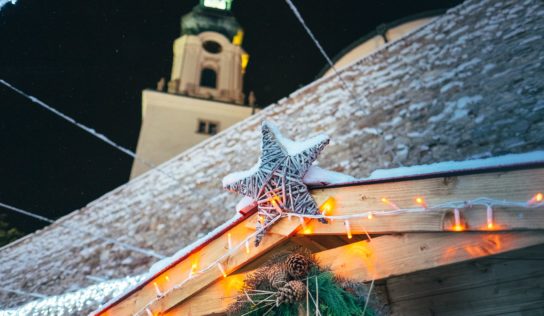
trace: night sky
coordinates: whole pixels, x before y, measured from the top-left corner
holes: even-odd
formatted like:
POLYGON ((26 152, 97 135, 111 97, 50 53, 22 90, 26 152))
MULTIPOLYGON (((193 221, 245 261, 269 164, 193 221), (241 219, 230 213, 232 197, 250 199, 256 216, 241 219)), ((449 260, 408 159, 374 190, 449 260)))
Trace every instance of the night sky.
MULTIPOLYGON (((172 42, 180 33, 180 17, 191 10, 198 0, 137 1, 133 0, 95 1, 52 0, 19 0, 15 5, 7 4, 0 12, 0 78, 5 80, 129 148, 135 150, 141 121, 141 90, 154 87, 161 77, 169 77, 172 59, 172 42)), ((0 201, 53 218, 57 218, 81 207, 127 181, 132 163, 131 158, 0 85, 0 201)), ((245 30, 244 48, 251 56, 245 79, 245 91, 255 90, 259 106, 264 106, 274 102, 313 80, 325 65, 325 61, 309 38, 284 1, 235 0, 233 12, 245 30)), ((458 0, 428 0, 424 1, 386 0, 349 1, 299 0, 294 2, 329 55, 334 56, 351 43, 382 24, 425 11, 448 8, 462 2, 458 0)), ((26 233, 42 227, 44 223, 0 209, 10 223, 26 233)))

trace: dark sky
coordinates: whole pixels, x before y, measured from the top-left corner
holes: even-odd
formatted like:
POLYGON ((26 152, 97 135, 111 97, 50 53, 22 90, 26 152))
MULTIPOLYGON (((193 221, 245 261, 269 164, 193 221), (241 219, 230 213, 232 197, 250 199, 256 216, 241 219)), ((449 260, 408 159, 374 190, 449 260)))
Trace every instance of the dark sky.
MULTIPOLYGON (((19 0, 16 5, 7 4, 0 12, 0 77, 67 114, 105 134, 120 144, 134 150, 141 122, 141 89, 154 87, 160 77, 168 77, 170 72, 173 40, 179 36, 181 15, 189 12, 198 0, 140 1, 136 0, 94 1, 59 0, 19 0)), ((131 158, 1 86, 0 95, 0 201, 50 217, 57 218, 81 207, 127 181, 132 163, 131 158)), ((246 90, 254 90, 260 105, 270 104, 313 80, 326 63, 284 1, 235 0, 233 12, 245 30, 244 47, 251 57, 245 80, 246 90)), ((323 0, 294 0, 295 4, 328 53, 333 56, 355 40, 375 29, 377 25, 425 11, 448 8, 462 2, 458 0, 358 0, 327 1, 323 0)), ((44 226, 42 222, 9 213, 7 219, 21 230, 29 232, 44 226)))

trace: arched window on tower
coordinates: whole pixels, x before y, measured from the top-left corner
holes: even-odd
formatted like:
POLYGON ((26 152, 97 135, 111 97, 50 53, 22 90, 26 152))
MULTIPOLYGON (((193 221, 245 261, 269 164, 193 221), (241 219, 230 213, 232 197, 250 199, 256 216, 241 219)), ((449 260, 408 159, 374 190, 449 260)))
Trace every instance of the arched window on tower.
POLYGON ((210 68, 204 68, 201 73, 200 86, 202 87, 206 87, 215 89, 217 86, 217 76, 216 71, 210 68))

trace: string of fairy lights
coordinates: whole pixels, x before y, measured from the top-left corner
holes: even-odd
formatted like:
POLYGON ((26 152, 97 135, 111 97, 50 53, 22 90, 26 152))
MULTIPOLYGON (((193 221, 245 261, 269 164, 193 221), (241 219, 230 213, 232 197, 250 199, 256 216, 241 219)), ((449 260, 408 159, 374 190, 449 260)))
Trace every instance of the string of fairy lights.
MULTIPOLYGON (((393 216, 410 213, 441 212, 452 209, 454 213, 454 224, 450 231, 457 232, 464 231, 467 224, 461 221, 460 209, 466 209, 472 211, 479 211, 474 206, 484 206, 486 217, 486 229, 492 231, 496 229, 498 223, 495 223, 493 209, 495 207, 514 207, 522 209, 534 209, 544 207, 544 196, 539 191, 528 201, 502 200, 484 197, 461 201, 449 201, 430 206, 423 197, 418 196, 413 200, 421 207, 413 208, 401 208, 393 201, 387 198, 381 198, 381 202, 392 209, 386 209, 370 210, 358 213, 345 215, 326 215, 333 212, 335 201, 332 197, 327 199, 320 207, 321 215, 309 215, 287 212, 281 214, 245 238, 233 247, 232 237, 230 233, 226 234, 228 251, 201 270, 196 270, 197 264, 193 263, 185 280, 172 286, 167 290, 161 289, 156 282, 152 282, 156 292, 156 296, 134 315, 153 315, 152 306, 170 293, 182 287, 197 276, 215 268, 219 270, 224 279, 230 274, 223 264, 228 258, 244 247, 246 254, 250 253, 249 241, 257 235, 282 218, 290 220, 294 217, 300 219, 300 226, 304 229, 307 220, 327 219, 333 221, 344 220, 346 237, 351 240, 353 236, 350 220, 361 219, 372 220, 376 217, 393 216)), ((371 243, 372 237, 365 231, 364 233, 371 243)), ((374 279, 370 282, 373 286, 374 279)))

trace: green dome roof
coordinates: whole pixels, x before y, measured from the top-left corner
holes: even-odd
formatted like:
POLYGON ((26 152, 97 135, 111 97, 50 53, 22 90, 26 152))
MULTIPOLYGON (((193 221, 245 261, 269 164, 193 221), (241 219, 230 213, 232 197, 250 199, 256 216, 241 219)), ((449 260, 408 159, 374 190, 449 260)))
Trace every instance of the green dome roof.
POLYGON ((201 0, 201 4, 195 6, 191 12, 183 16, 181 20, 181 31, 182 35, 195 35, 207 31, 212 31, 220 33, 226 36, 231 41, 241 28, 240 25, 230 11, 230 6, 223 10, 205 6, 201 0))

